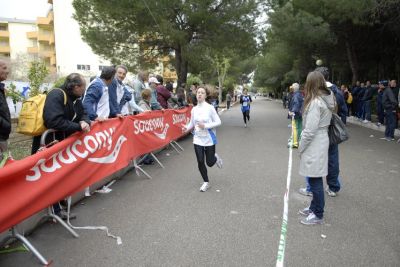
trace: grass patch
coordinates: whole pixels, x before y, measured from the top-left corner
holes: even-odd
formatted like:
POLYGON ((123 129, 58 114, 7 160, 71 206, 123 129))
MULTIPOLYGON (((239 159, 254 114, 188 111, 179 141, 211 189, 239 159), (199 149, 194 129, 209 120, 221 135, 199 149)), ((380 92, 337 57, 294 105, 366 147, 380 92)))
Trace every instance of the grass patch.
POLYGON ((12 156, 15 160, 20 160, 26 157, 31 155, 31 149, 32 139, 28 139, 30 140, 26 140, 17 142, 10 143, 8 148, 9 148, 10 151, 12 156))

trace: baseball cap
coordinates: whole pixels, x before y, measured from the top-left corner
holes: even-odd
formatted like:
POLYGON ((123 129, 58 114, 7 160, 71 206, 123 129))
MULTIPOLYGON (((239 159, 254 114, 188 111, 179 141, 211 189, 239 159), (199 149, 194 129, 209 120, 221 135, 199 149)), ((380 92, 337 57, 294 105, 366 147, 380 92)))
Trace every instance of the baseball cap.
POLYGON ((388 86, 388 80, 382 80, 377 83, 380 84, 381 84, 386 87, 388 86))
POLYGON ((148 81, 149 85, 151 83, 161 84, 160 83, 157 79, 157 78, 154 77, 150 77, 148 81))

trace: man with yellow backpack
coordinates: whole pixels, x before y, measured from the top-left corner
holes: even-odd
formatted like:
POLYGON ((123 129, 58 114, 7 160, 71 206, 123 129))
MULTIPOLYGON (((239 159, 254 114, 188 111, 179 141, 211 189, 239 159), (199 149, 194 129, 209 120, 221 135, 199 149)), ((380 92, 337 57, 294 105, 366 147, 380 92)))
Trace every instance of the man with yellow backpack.
MULTIPOLYGON (((82 105, 81 98, 85 90, 86 84, 84 79, 79 73, 72 73, 66 77, 64 84, 58 89, 54 89, 48 92, 44 105, 43 112, 43 120, 45 128, 58 131, 55 135, 55 139, 59 140, 59 141, 78 131, 84 131, 86 132, 90 130, 90 121, 82 105)), ((41 134, 34 137, 32 145, 32 154, 36 153, 40 147, 41 134)), ((53 141, 50 134, 46 141, 46 143, 53 141)))

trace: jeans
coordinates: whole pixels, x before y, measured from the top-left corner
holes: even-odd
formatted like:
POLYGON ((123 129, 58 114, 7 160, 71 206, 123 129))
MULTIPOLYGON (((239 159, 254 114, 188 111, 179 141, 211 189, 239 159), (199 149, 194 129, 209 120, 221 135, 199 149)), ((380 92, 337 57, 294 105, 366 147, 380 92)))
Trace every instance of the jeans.
POLYGON ((364 117, 364 102, 365 101, 359 100, 357 108, 357 116, 360 120, 361 119, 364 117))
POLYGON ((394 134, 396 122, 396 113, 391 111, 385 111, 386 123, 385 133, 385 137, 390 138, 394 138, 394 134))
POLYGON ((379 123, 384 124, 384 111, 382 105, 378 105, 377 107, 378 119, 379 123))
POLYGON ((328 174, 326 177, 327 183, 329 187, 330 190, 334 192, 339 192, 341 188, 341 185, 339 179, 339 171, 340 173, 339 166, 339 154, 338 145, 336 144, 331 144, 329 145, 328 156, 328 174))
MULTIPOLYGON (((336 144, 331 144, 329 145, 328 156, 328 174, 326 177, 327 184, 330 190, 336 193, 340 191, 341 187, 341 185, 339 175, 339 156, 338 145, 336 144)), ((312 192, 311 190, 310 183, 310 179, 309 177, 305 177, 306 183, 306 188, 307 192, 312 192)))
POLYGON ((364 102, 364 119, 370 121, 371 121, 371 101, 369 100, 364 102))
POLYGON ((313 193, 313 197, 310 206, 310 210, 320 219, 324 218, 323 217, 325 202, 324 197, 323 182, 322 177, 315 177, 311 178, 310 176, 309 180, 311 192, 313 193))
POLYGON ((226 104, 228 111, 230 109, 230 105, 231 101, 227 101, 227 104, 226 104))

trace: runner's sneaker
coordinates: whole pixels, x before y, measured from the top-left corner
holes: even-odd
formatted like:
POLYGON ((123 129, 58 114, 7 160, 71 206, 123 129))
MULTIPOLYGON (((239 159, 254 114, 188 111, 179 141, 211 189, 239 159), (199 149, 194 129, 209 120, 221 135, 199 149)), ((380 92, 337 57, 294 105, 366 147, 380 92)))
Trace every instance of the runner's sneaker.
POLYGON ((309 208, 308 206, 307 208, 305 208, 301 210, 299 210, 299 214, 300 214, 307 217, 308 215, 309 217, 310 213, 312 213, 310 209, 309 208))
POLYGON ((247 128, 247 124, 245 122, 245 128, 247 128))
POLYGON ((323 219, 318 218, 315 214, 311 212, 305 219, 301 220, 301 223, 305 225, 312 225, 319 224, 323 224, 323 219))
POLYGON ((299 193, 305 196, 312 196, 313 195, 312 192, 306 190, 308 189, 304 188, 300 188, 299 191, 299 193))
POLYGON ((217 160, 216 163, 217 167, 221 169, 223 165, 223 161, 219 156, 219 155, 215 153, 215 156, 217 160))
POLYGON ((206 190, 210 187, 208 182, 204 182, 201 187, 200 190, 202 192, 208 191, 206 190))
POLYGON ((336 197, 337 195, 337 193, 329 189, 329 187, 326 187, 326 193, 331 197, 336 197))

